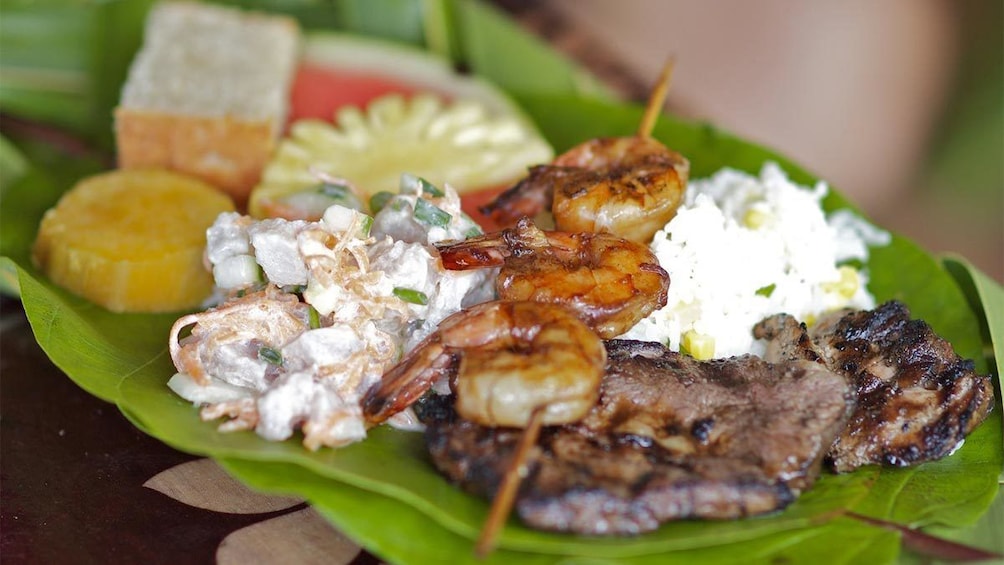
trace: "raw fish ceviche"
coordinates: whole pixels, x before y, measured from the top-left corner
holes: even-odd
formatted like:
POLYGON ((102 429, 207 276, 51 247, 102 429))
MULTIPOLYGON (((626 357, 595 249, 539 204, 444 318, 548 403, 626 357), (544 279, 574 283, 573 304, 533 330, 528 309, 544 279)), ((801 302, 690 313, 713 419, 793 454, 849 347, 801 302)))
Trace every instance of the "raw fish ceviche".
MULTIPOLYGON (((136 427, 176 448, 216 459, 232 474, 255 488, 303 497, 339 529, 387 561, 403 563, 477 562, 471 551, 489 504, 450 486, 429 464, 420 434, 384 426, 369 431, 367 439, 336 449, 305 450, 302 443, 355 435, 359 430, 321 425, 315 435, 292 430, 282 418, 268 428, 274 442, 250 432, 218 433, 219 421, 203 421, 190 400, 208 392, 183 379, 166 385, 177 372, 168 342, 174 325, 192 312, 161 314, 112 314, 53 285, 28 259, 40 216, 75 180, 104 168, 89 155, 70 156, 51 146, 14 139, 3 143, 2 264, 6 290, 17 292, 39 343, 51 360, 84 390, 116 405, 136 427)), ((645 535, 625 538, 590 538, 539 532, 510 520, 486 563, 812 562, 820 560, 894 562, 901 556, 904 533, 854 519, 861 516, 957 538, 958 528, 978 523, 998 494, 1002 460, 1001 410, 997 408, 954 455, 943 460, 903 469, 867 467, 846 475, 826 474, 785 512, 730 522, 675 521, 645 535)), ((248 230, 237 216, 221 216, 214 228, 220 243, 212 255, 217 285, 240 284, 258 276, 279 277, 317 298, 314 307, 293 313, 296 322, 310 329, 313 317, 350 317, 354 324, 335 339, 348 347, 326 351, 328 364, 358 358, 361 375, 378 373, 369 343, 385 343, 388 360, 430 328, 408 327, 406 319, 438 319, 480 296, 489 273, 473 272, 453 278, 431 269, 423 247, 438 237, 467 236, 474 228, 457 209, 456 195, 440 186, 444 195, 424 200, 418 191, 397 197, 408 204, 376 214, 371 225, 355 214, 335 211, 315 222, 274 221, 271 226, 248 230), (346 271, 328 269, 339 257, 291 266, 269 262, 260 252, 288 245, 290 233, 344 234, 344 249, 390 265, 381 281, 351 280, 346 271), (437 229, 408 230, 421 201, 431 202, 452 216, 437 229), (352 302, 353 312, 340 312, 336 292, 361 283, 374 300, 352 302), (391 243, 368 242, 380 229, 395 235, 391 243), (264 245, 254 245, 254 268, 248 243, 257 237, 264 245)), ((733 184, 785 176, 826 212, 820 229, 852 231, 868 250, 830 249, 837 263, 821 296, 855 306, 898 299, 929 324, 982 373, 1000 373, 1004 294, 999 285, 959 258, 935 258, 906 239, 861 222, 839 220, 855 208, 834 189, 819 190, 819 180, 784 157, 708 125, 662 117, 652 135, 691 160, 691 177, 698 185, 729 174, 733 184)), ((452 9, 423 15, 394 3, 318 5, 265 2, 270 9, 287 10, 308 26, 381 38, 448 55, 469 70, 504 89, 558 153, 590 138, 632 134, 643 112, 639 105, 616 101, 586 74, 517 29, 510 21, 480 2, 445 3, 452 9)), ((77 131, 100 147, 111 128, 106 117, 88 122, 90 113, 63 104, 31 109, 27 102, 5 95, 4 106, 77 131)), ((249 362, 246 382, 213 384, 205 403, 231 403, 269 371, 269 351, 249 362)), ((122 2, 95 8, 120 15, 120 30, 106 30, 106 42, 134 46, 143 15, 122 2)), ((105 93, 92 93, 91 102, 114 99, 127 61, 108 62, 109 67, 85 69, 105 93)), ((771 212, 755 207, 722 221, 720 237, 770 220, 771 212)), ((711 335, 715 329, 691 326, 681 317, 679 335, 711 335)), ((772 280, 752 290, 767 302, 783 281, 772 280)), ((665 237, 658 256, 681 257, 687 249, 667 249, 680 242, 665 237)), ((665 265, 679 291, 697 294, 670 265, 665 265)), ((324 391, 333 415, 351 404, 324 391)), ((703 198, 694 195, 689 212, 707 212, 703 198)), ((318 350, 306 340, 300 347, 305 359, 318 350)), ((101 25, 97 15, 85 25, 101 25)))
MULTIPOLYGON (((482 232, 460 209, 460 198, 449 186, 444 193, 419 178, 402 174, 401 194, 388 196, 373 217, 339 204, 328 207, 320 221, 269 219, 260 221, 235 213, 222 214, 208 231, 206 254, 220 292, 237 290, 237 297, 205 312, 183 316, 172 328, 170 343, 172 359, 179 371, 167 384, 182 397, 203 406, 203 418, 233 417, 220 427, 224 430, 252 429, 268 440, 286 440, 302 425, 307 448, 337 447, 366 438, 359 399, 402 355, 431 333, 443 319, 467 306, 492 299, 491 271, 446 271, 431 245, 446 240, 459 240, 482 232), (195 327, 185 339, 180 334, 191 326, 195 327)), ((413 417, 402 412, 390 422, 405 429, 417 428, 413 417)))

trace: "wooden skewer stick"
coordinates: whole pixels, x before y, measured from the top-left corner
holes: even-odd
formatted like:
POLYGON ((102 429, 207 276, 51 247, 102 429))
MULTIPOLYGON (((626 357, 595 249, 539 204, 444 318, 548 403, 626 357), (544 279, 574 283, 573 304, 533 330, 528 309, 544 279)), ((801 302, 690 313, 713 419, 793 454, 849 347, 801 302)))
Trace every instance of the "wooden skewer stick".
POLYGON ((512 509, 519 486, 526 473, 526 465, 532 447, 537 443, 543 423, 543 418, 546 406, 538 406, 531 414, 528 422, 521 435, 515 451, 504 476, 503 481, 492 502, 489 513, 475 546, 475 555, 480 559, 486 557, 494 548, 499 534, 512 509))
POLYGON ((669 84, 675 64, 675 57, 670 56, 667 60, 662 70, 659 80, 651 93, 645 109, 641 123, 637 132, 638 137, 649 138, 660 113, 669 89, 669 84))

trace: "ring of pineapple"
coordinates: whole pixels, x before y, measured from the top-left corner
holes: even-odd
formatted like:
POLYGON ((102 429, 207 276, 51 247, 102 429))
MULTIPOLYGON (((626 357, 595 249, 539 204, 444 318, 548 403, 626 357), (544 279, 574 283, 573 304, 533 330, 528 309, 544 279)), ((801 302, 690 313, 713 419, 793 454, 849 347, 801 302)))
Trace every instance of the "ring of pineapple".
POLYGON ((410 98, 392 94, 374 100, 364 111, 356 107, 344 107, 338 113, 334 123, 311 119, 296 122, 264 170, 262 180, 250 195, 249 212, 254 217, 268 217, 270 208, 283 197, 318 185, 325 176, 344 179, 360 190, 363 200, 380 191, 397 193, 401 173, 408 173, 424 178, 437 187, 449 184, 459 192, 511 183, 523 175, 528 166, 550 161, 554 150, 533 128, 514 115, 491 115, 484 106, 469 99, 448 103, 433 94, 420 94, 410 98))

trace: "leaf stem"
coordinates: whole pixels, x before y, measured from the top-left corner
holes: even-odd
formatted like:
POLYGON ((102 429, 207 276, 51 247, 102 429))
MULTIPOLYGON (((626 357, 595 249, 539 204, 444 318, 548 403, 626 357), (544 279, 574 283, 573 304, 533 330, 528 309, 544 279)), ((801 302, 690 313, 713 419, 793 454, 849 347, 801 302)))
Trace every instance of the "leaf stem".
POLYGON ((937 537, 907 526, 866 516, 848 511, 847 516, 869 524, 901 533, 903 545, 908 549, 925 557, 961 562, 972 562, 1004 558, 1004 555, 937 537))
POLYGON ((60 129, 44 123, 26 119, 3 112, 0 116, 0 132, 11 137, 17 136, 47 144, 74 157, 96 158, 109 167, 114 166, 114 159, 106 153, 96 149, 80 138, 60 129))

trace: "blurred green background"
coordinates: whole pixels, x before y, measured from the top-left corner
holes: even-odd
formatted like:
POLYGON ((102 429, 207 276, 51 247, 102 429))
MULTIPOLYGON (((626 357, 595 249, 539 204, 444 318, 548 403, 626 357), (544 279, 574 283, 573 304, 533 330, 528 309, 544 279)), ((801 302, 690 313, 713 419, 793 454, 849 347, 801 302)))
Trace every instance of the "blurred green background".
MULTIPOLYGON (((671 110, 709 121, 793 157, 857 202, 874 221, 914 239, 929 251, 960 253, 997 280, 1004 282, 1004 3, 999 0, 903 0, 828 2, 718 0, 712 4, 687 0, 627 0, 615 3, 602 0, 495 1, 556 47, 590 63, 597 53, 613 53, 599 65, 609 69, 611 59, 624 63, 636 83, 647 87, 669 52, 679 57, 670 97, 671 110), (871 132, 820 127, 809 120, 813 114, 839 114, 847 108, 834 105, 844 91, 866 107, 870 95, 885 94, 887 116, 871 116, 871 132), (898 143, 868 151, 871 163, 853 161, 870 139, 896 126, 895 99, 914 102, 924 96, 924 114, 911 119, 924 122, 903 135, 911 148, 904 157, 898 143), (884 92, 883 77, 894 77, 901 69, 885 61, 881 42, 854 51, 853 46, 886 34, 892 51, 913 48, 916 77, 927 79, 926 90, 902 83, 903 92, 884 92), (847 74, 846 68, 870 57, 878 60, 878 75, 847 74), (796 94, 766 107, 783 87, 796 94), (844 161, 827 162, 842 147, 844 161), (854 168, 868 169, 868 176, 851 176, 854 168), (813 87, 811 82, 829 76, 834 79, 813 87), (807 123, 808 133, 797 131, 799 121, 807 123), (841 65, 826 66, 828 54, 841 65), (814 153, 805 148, 822 139, 814 153), (558 17, 538 17, 547 10, 558 17)), ((85 141, 84 148, 68 138, 49 137, 77 150, 97 147, 99 158, 109 160, 114 146, 108 121, 130 58, 139 42, 141 30, 134 24, 152 1, 0 0, 0 130, 7 133, 19 117, 50 124, 85 141)), ((334 3, 317 0, 255 0, 241 5, 265 7, 280 5, 318 26, 350 21, 379 35, 381 30, 421 40, 424 29, 400 29, 417 21, 413 12, 441 4, 431 0, 351 0, 334 3), (389 3, 403 7, 400 22, 377 17, 389 3)), ((0 187, 18 162, 0 141, 0 187)), ((829 121, 842 126, 843 115, 829 121)))
POLYGON ((935 251, 948 250, 961 251, 1000 282, 1004 282, 1004 2, 997 0, 962 0, 955 3, 958 10, 961 42, 956 77, 950 97, 929 145, 929 158, 918 172, 915 201, 908 203, 907 212, 889 220, 935 251), (942 215, 946 218, 943 225, 938 220, 942 215))
MULTIPOLYGON (((1004 281, 1004 46, 1004 4, 999 0, 845 0, 838 2, 807 2, 796 0, 718 0, 709 3, 690 0, 547 0, 544 4, 558 13, 558 18, 526 18, 557 47, 597 63, 595 68, 608 70, 613 59, 646 88, 655 78, 667 56, 674 55, 677 62, 669 97, 670 112, 707 121, 784 153, 833 185, 882 226, 903 233, 930 251, 962 253, 998 281, 1004 281)), ((531 12, 541 2, 505 2, 531 12)))

